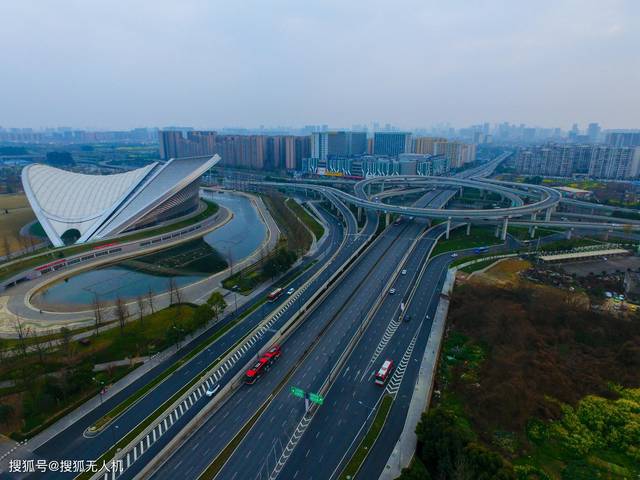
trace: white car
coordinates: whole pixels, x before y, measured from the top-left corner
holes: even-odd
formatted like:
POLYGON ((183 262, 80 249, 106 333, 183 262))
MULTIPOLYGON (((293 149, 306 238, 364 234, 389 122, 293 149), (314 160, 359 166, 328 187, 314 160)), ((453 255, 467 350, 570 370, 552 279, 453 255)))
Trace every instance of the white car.
POLYGON ((396 293, 396 289, 395 288, 391 288, 389 291, 389 295, 390 294, 392 295, 396 293))
POLYGON ((287 295, 290 295, 294 293, 295 289, 296 288, 292 287, 287 290, 287 295))
POLYGON ((455 258, 459 255, 456 253, 455 253, 451 254, 452 259, 453 258, 455 258))
POLYGON ((407 274, 407 270, 405 269, 404 268, 401 272, 402 275, 406 275, 407 274))
POLYGON ((220 385, 218 384, 217 384, 212 387, 209 388, 205 393, 207 397, 213 397, 218 390, 220 389, 220 385))

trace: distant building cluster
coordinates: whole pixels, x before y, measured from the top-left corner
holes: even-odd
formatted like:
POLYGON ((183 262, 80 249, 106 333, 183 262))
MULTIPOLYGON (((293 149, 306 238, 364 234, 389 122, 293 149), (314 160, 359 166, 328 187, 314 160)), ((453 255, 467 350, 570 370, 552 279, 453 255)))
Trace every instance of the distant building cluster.
POLYGON ((366 131, 329 131, 315 132, 307 136, 284 135, 280 136, 252 135, 220 135, 214 131, 192 131, 166 130, 159 132, 160 154, 162 159, 219 154, 224 166, 257 169, 280 169, 295 170, 310 174, 351 177, 363 177, 375 175, 441 175, 453 168, 458 168, 475 161, 476 154, 475 145, 439 138, 420 137, 413 139, 412 134, 404 132, 377 132, 369 139, 366 131))
POLYGON ((520 149, 515 158, 515 167, 517 172, 530 175, 568 177, 579 174, 595 178, 618 180, 636 178, 640 172, 640 147, 620 147, 602 144, 594 145, 580 145, 552 144, 535 146, 520 149))
POLYGON ((73 144, 104 143, 110 142, 121 143, 156 143, 158 136, 158 128, 136 128, 131 130, 121 131, 90 131, 74 129, 67 127, 48 128, 41 130, 35 130, 31 128, 6 128, 0 127, 0 142, 23 143, 50 143, 73 144))
POLYGON ((174 130, 159 131, 160 157, 164 159, 219 154, 222 158, 223 166, 257 169, 284 169, 295 170, 301 168, 302 160, 310 155, 310 137, 287 135, 277 136, 255 135, 220 135, 213 131, 188 131, 185 135, 182 131, 174 130))

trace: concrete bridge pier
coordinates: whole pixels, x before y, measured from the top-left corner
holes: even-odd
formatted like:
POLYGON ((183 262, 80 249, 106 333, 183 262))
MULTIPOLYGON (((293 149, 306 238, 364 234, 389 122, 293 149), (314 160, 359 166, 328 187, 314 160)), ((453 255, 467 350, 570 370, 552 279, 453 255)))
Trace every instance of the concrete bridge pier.
POLYGON ((371 195, 371 184, 369 183, 368 185, 367 183, 367 187, 366 192, 368 197, 372 196, 371 195))
POLYGON ((471 222, 467 223, 466 230, 466 235, 469 236, 471 231, 471 223, 469 223, 471 222))
POLYGON ((566 239, 569 240, 572 238, 573 230, 574 230, 572 226, 571 228, 568 229, 566 233, 566 239))
POLYGON ((496 224, 495 237, 498 238, 500 237, 500 224, 498 224, 500 223, 496 224))
POLYGON ((501 238, 504 242, 506 239, 506 237, 508 229, 508 217, 505 217, 504 219, 501 238))
POLYGON ((362 207, 358 207, 357 212, 357 221, 359 222, 361 221, 362 211, 362 207))
POLYGON ((446 229, 445 238, 448 240, 450 236, 451 218, 452 217, 448 217, 446 224, 446 229))
POLYGON ((547 209, 545 213, 545 221, 547 221, 547 222, 551 220, 551 216, 552 212, 553 209, 551 207, 547 209))
POLYGON ((604 236, 604 240, 607 241, 609 240, 609 236, 612 231, 612 229, 610 229, 606 231, 604 236))
MULTIPOLYGON (((537 228, 533 225, 529 227, 529 230, 530 238, 533 238, 535 234, 535 228, 537 228)), ((537 216, 537 212, 533 212, 531 216, 531 221, 535 221, 537 216)))
POLYGON ((391 217, 389 212, 386 212, 385 217, 385 225, 390 225, 390 223, 391 217))

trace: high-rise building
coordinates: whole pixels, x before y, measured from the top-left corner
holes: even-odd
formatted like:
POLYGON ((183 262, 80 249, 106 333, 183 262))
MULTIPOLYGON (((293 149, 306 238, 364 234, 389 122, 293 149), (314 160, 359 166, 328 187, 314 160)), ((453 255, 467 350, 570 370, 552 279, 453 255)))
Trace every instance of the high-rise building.
POLYGON ((179 149, 184 141, 184 139, 181 131, 164 130, 159 132, 159 140, 160 158, 166 160, 173 158, 177 158, 179 155, 179 149))
POLYGON ((381 155, 396 156, 403 153, 411 153, 412 149, 412 140, 411 133, 401 132, 376 132, 374 135, 374 153, 377 155, 381 155))
POLYGON ((437 137, 419 137, 415 139, 414 148, 415 153, 438 155, 444 155, 448 162, 451 168, 458 168, 463 166, 464 164, 476 161, 476 148, 475 144, 468 144, 456 141, 450 141, 445 138, 437 137))
POLYGON ((589 168, 589 174, 591 177, 608 179, 624 179, 637 177, 640 170, 640 147, 632 148, 628 147, 595 146, 592 150, 591 160, 589 168))
POLYGON ((605 143, 612 146, 621 147, 633 147, 640 146, 640 131, 611 131, 606 134, 605 143))
POLYGON ((599 141, 600 137, 600 133, 601 129, 598 123, 590 123, 588 126, 587 131, 587 135, 589 138, 590 143, 596 143, 599 141))
POLYGON ((640 170, 640 148, 616 147, 597 145, 552 145, 534 146, 519 150, 515 158, 515 169, 520 173, 531 175, 568 177, 574 174, 587 174, 593 178, 614 179, 624 179, 637 177, 640 170))

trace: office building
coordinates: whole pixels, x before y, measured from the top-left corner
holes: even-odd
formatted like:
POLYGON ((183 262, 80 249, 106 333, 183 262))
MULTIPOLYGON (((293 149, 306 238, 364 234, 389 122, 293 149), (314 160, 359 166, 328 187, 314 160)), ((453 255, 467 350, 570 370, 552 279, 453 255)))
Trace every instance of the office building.
POLYGON ((607 133, 605 139, 605 143, 611 146, 620 147, 635 147, 640 146, 640 131, 612 131, 607 133))
POLYGON ((375 155, 379 155, 396 156, 403 153, 412 153, 412 138, 411 133, 401 132, 376 132, 374 135, 374 145, 373 149, 375 155))

